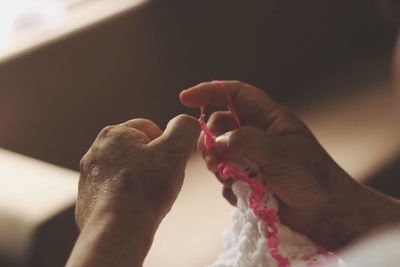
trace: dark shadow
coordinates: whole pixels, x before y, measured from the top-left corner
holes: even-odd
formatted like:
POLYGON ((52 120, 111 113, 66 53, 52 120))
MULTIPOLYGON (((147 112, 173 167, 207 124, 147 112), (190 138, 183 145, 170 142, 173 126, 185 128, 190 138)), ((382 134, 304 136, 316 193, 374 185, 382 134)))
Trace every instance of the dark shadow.
POLYGON ((396 198, 400 198, 400 154, 389 164, 388 164, 386 168, 370 177, 365 183, 367 185, 379 191, 396 198))
POLYGON ((67 260, 79 233, 75 224, 74 215, 74 207, 71 207, 54 217, 40 226, 36 231, 33 243, 32 259, 32 263, 30 267, 60 267, 64 266, 67 260))

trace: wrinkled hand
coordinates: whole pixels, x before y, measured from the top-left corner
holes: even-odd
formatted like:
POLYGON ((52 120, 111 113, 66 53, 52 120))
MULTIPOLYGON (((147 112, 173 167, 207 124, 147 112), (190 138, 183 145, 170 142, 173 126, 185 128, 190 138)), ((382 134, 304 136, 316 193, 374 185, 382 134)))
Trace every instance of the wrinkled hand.
POLYGON ((76 209, 76 222, 81 229, 91 216, 101 217, 110 215, 122 218, 131 214, 144 217, 158 225, 161 220, 170 209, 180 190, 183 182, 185 168, 188 158, 197 139, 200 131, 198 123, 194 118, 184 115, 180 115, 170 121, 164 132, 153 122, 143 119, 135 119, 118 125, 105 127, 99 134, 90 149, 82 159, 80 167, 81 173, 79 183, 79 191, 76 209))
MULTIPOLYGON (((210 170, 216 173, 217 165, 221 159, 233 161, 239 160, 244 158, 258 165, 264 184, 274 192, 280 201, 279 214, 282 222, 299 232, 307 234, 317 240, 321 237, 315 235, 322 226, 321 220, 329 220, 325 212, 333 208, 331 204, 337 194, 345 194, 347 188, 352 188, 344 184, 353 182, 351 178, 335 163, 321 146, 303 122, 287 109, 274 101, 262 91, 250 85, 234 81, 225 81, 224 84, 230 95, 242 125, 238 128, 230 113, 225 111, 214 112, 208 122, 209 129, 217 137, 215 145, 210 152, 205 149, 202 136, 199 140, 198 146, 210 170)), ((214 83, 203 83, 182 92, 180 96, 182 103, 189 107, 197 107, 203 105, 226 106, 225 94, 214 83)), ((236 200, 230 186, 230 181, 223 181, 224 185, 223 195, 234 205, 236 200)))

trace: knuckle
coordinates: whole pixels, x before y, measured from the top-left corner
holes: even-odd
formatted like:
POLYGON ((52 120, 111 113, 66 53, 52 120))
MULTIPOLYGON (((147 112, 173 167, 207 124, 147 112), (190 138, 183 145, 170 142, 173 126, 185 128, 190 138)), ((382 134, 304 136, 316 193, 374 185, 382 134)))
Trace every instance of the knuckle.
POLYGON ((233 80, 232 82, 238 86, 244 86, 245 84, 245 83, 239 80, 233 80))
POLYGON ((191 116, 185 114, 181 114, 174 118, 177 127, 179 127, 183 130, 184 129, 187 134, 193 135, 200 132, 200 125, 197 119, 191 116))
POLYGON ((129 120, 125 122, 120 124, 120 126, 126 126, 134 128, 142 126, 153 126, 154 124, 154 122, 148 119, 142 118, 134 118, 136 119, 129 120))
POLYGON ((198 124, 197 118, 196 120, 194 117, 184 114, 181 114, 177 116, 176 119, 185 124, 198 124))
POLYGON ((217 123, 223 119, 227 117, 227 114, 219 111, 217 112, 212 113, 209 119, 210 124, 217 123))
POLYGON ((117 126, 114 125, 110 125, 105 127, 100 131, 99 136, 101 138, 103 138, 109 135, 112 130, 117 126))
POLYGON ((117 127, 115 128, 111 131, 110 136, 112 139, 117 140, 125 138, 128 134, 128 132, 122 127, 117 127))
POLYGON ((210 82, 202 82, 200 83, 196 86, 201 87, 206 86, 210 84, 210 82))
POLYGON ((257 88, 249 84, 239 80, 234 80, 233 82, 236 88, 241 89, 241 90, 244 89, 248 90, 250 88, 257 88))
POLYGON ((95 153, 92 153, 90 149, 81 159, 79 163, 79 167, 81 175, 80 177, 80 181, 86 177, 88 175, 93 175, 93 170, 97 168, 96 166, 96 162, 98 158, 99 157, 96 157, 95 153))
POLYGON ((130 140, 134 137, 138 137, 138 134, 134 131, 132 131, 132 129, 125 126, 116 126, 111 128, 108 132, 106 137, 105 137, 107 140, 105 144, 114 146, 114 145, 128 142, 128 140, 130 140))
POLYGON ((233 130, 237 128, 237 124, 236 121, 230 112, 226 111, 219 111, 211 114, 210 119, 209 119, 207 124, 209 128, 210 132, 217 136, 229 131, 233 130))

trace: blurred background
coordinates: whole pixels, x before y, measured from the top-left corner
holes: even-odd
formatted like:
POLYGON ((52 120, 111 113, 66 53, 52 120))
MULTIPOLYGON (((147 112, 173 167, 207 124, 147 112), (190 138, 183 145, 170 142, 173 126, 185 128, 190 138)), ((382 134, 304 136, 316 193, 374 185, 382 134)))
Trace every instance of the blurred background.
MULTIPOLYGON (((240 0, 112 0, 17 0, 10 2, 0 1, 0 148, 0 266, 63 266, 77 235, 73 220, 73 210, 76 194, 78 162, 102 127, 138 117, 150 118, 163 127, 175 114, 186 113, 197 116, 199 111, 186 109, 179 104, 178 95, 181 90, 197 83, 217 79, 241 80, 259 87, 279 101, 291 108, 306 121, 329 153, 356 179, 394 196, 400 197, 400 125, 394 87, 391 81, 394 50, 399 27, 394 20, 394 8, 387 8, 386 1, 370 0, 285 1, 271 0, 248 1, 240 0)), ((161 225, 145 266, 202 266, 215 258, 222 245, 221 233, 229 222, 230 206, 221 198, 219 185, 207 171, 199 156, 193 153, 182 193, 171 213, 161 225)))

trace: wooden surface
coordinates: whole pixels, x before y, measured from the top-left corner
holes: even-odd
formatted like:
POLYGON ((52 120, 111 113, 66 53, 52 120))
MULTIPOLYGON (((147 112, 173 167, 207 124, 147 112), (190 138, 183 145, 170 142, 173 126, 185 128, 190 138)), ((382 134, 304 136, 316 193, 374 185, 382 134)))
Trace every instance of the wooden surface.
POLYGON ((6 32, 2 32, 0 27, 0 62, 7 61, 54 42, 76 32, 94 25, 112 17, 131 10, 143 4, 146 0, 115 0, 111 1, 107 0, 98 0, 94 1, 84 0, 67 0, 64 2, 60 1, 48 2, 31 1, 26 1, 26 6, 15 4, 8 4, 8 6, 0 6, 0 13, 2 26, 9 24, 6 32), (14 11, 10 18, 10 11, 14 11), (19 7, 16 11, 16 7, 19 7))
MULTIPOLYGON (((316 102, 330 91, 323 85, 352 68, 353 72, 368 78, 375 75, 363 70, 372 63, 357 64, 358 60, 381 55, 384 63, 379 66, 388 75, 390 52, 398 30, 383 19, 373 5, 373 0, 364 1, 362 6, 356 1, 341 0, 293 2, 274 0, 265 0, 245 2, 238 0, 170 0, 166 1, 152 0, 141 6, 85 29, 73 33, 24 53, 0 64, 0 146, 4 148, 58 165, 74 169, 78 168, 79 157, 84 154, 96 135, 104 126, 137 117, 151 118, 162 127, 174 116, 180 113, 197 114, 197 110, 186 109, 179 103, 178 94, 181 90, 196 83, 214 79, 230 79, 241 80, 259 86, 281 102, 296 104, 306 99, 316 102)), ((330 90, 346 93, 341 86, 330 90)), ((93 4, 109 0, 92 0, 93 4)), ((34 40, 39 40, 40 36, 35 36, 34 40)))
POLYGON ((77 190, 77 182, 78 174, 74 171, 62 168, 14 153, 0 149, 0 266, 3 261, 9 262, 8 266, 19 266, 40 267, 61 266, 62 261, 66 259, 77 232, 75 227, 73 213, 77 190))

